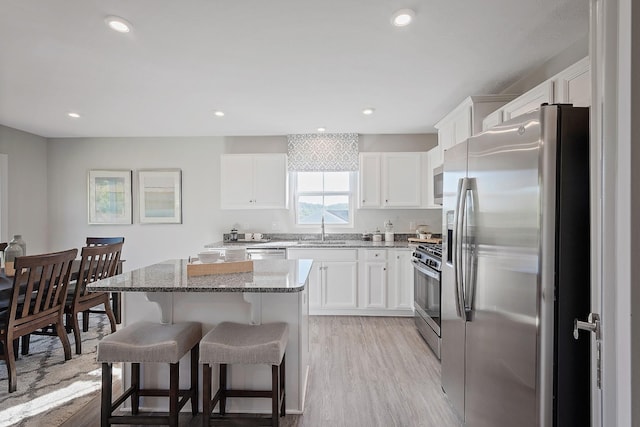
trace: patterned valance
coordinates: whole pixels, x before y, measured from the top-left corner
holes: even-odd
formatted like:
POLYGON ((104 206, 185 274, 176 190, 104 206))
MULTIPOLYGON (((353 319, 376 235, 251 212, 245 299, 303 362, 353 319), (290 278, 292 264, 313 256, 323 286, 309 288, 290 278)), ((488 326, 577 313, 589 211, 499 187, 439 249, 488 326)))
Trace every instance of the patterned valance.
POLYGON ((323 134, 300 134, 288 135, 288 170, 293 171, 357 171, 359 167, 358 133, 333 133, 323 134))

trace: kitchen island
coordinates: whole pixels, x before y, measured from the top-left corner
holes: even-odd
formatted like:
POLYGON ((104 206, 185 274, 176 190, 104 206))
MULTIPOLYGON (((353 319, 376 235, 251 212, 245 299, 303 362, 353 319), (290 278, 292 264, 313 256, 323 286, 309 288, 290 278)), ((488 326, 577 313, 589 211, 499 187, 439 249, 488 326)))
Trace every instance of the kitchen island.
MULTIPOLYGON (((123 292, 123 326, 142 320, 168 323, 183 321, 197 321, 203 324, 203 335, 222 321, 257 324, 278 321, 287 322, 289 326, 289 338, 286 355, 286 408, 289 413, 303 413, 309 358, 308 308, 308 280, 313 260, 257 260, 253 262, 253 272, 221 274, 192 277, 187 276, 187 260, 176 259, 166 261, 111 277, 91 284, 88 289, 98 291, 123 292)), ((271 371, 264 366, 240 365, 231 369, 230 380, 232 387, 268 389, 271 383, 271 371)), ((229 412, 270 413, 270 402, 265 399, 231 399, 226 406, 229 412)), ((167 387, 168 383, 168 366, 148 364, 143 367, 143 380, 147 385, 167 387)), ((155 410, 167 410, 166 399, 150 398, 142 399, 141 405, 146 409, 155 410)), ((187 386, 189 375, 189 357, 184 357, 180 365, 181 386, 187 386)), ((129 387, 129 365, 124 365, 123 387, 129 387)))

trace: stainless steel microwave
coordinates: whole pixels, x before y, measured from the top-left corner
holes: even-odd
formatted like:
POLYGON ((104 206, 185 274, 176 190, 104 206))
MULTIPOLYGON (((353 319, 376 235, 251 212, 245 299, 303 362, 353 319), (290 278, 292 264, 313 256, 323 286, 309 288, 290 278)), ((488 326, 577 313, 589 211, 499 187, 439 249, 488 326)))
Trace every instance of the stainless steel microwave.
POLYGON ((443 166, 440 166, 433 169, 433 187, 434 203, 442 206, 443 200, 443 166))

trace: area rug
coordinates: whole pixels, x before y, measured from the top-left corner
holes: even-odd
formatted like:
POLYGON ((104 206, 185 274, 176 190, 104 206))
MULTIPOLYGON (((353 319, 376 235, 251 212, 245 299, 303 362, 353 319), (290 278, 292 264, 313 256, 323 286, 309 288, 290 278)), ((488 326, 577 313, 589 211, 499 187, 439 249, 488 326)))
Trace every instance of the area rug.
POLYGON ((58 337, 40 336, 32 336, 29 355, 20 357, 16 362, 17 380, 17 392, 8 393, 8 381, 6 364, 0 359, 0 426, 58 426, 99 394, 101 378, 100 366, 96 361, 96 345, 101 338, 110 332, 109 322, 106 316, 93 314, 90 318, 90 331, 82 333, 82 355, 76 355, 73 334, 68 334, 72 352, 72 359, 65 362, 62 345, 58 337))

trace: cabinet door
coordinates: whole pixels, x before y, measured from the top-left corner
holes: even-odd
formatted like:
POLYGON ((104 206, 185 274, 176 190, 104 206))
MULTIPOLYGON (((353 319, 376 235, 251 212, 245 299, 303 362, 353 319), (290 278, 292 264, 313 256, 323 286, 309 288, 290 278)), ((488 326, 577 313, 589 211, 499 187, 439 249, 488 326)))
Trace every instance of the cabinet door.
POLYGON ((263 154, 259 155, 254 155, 253 166, 254 170, 253 179, 253 190, 254 188, 253 203, 254 207, 263 208, 286 208, 288 199, 287 163, 285 154, 263 154))
POLYGON ((503 111, 504 110, 500 109, 490 114, 483 120, 482 125, 482 130, 484 131, 493 127, 501 123, 502 123, 502 119, 503 111))
POLYGON ((455 143, 455 136, 454 127, 449 123, 444 126, 438 130, 438 144, 441 149, 443 157, 444 155, 444 151, 452 147, 455 143))
POLYGON ((387 308, 387 262, 365 262, 364 267, 364 277, 362 281, 362 303, 361 308, 387 308))
POLYGON ((383 159, 383 170, 382 181, 384 184, 384 198, 383 203, 385 207, 420 207, 421 174, 420 171, 420 156, 415 153, 385 153, 383 159))
POLYGON ((391 251, 390 261, 392 272, 389 284, 389 290, 390 308, 413 310, 414 275, 411 263, 411 250, 406 250, 398 249, 391 251))
POLYGON ((555 77, 556 91, 555 103, 568 103, 578 107, 586 107, 591 106, 591 85, 590 64, 588 57, 565 69, 555 77))
POLYGON ((333 308, 337 309, 344 308, 357 308, 357 261, 344 262, 336 261, 326 261, 322 263, 322 308, 333 308))
POLYGON ((252 207, 253 203, 253 159, 251 155, 221 155, 221 184, 220 188, 221 196, 221 208, 226 209, 235 209, 252 207))
POLYGON ((539 85, 507 104, 503 108, 503 118, 505 122, 511 119, 534 110, 540 107, 542 103, 552 103, 554 98, 554 86, 552 81, 546 81, 539 85))
MULTIPOLYGON (((460 111, 460 113, 453 119, 452 125, 454 130, 454 134, 453 141, 454 145, 462 142, 472 136, 472 106, 468 106, 460 111)), ((446 148, 451 148, 450 146, 446 148)))
POLYGON ((381 194, 381 157, 380 153, 360 153, 359 180, 359 206, 362 208, 376 208, 381 206, 380 200, 381 194))

